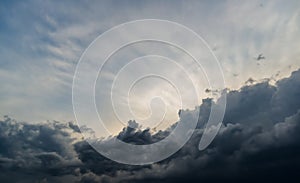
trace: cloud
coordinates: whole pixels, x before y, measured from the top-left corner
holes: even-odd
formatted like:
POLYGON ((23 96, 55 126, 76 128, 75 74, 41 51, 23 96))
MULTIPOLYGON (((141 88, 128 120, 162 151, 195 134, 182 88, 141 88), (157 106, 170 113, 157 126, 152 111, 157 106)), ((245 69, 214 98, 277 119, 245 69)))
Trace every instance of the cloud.
POLYGON ((2 87, 0 94, 1 102, 0 107, 2 114, 8 114, 20 119, 36 122, 47 119, 52 119, 55 115, 58 120, 73 119, 71 96, 71 86, 76 64, 82 52, 95 37, 114 26, 127 21, 148 18, 154 18, 174 21, 190 27, 206 39, 210 45, 217 45, 218 49, 214 51, 220 60, 228 87, 240 88, 245 80, 254 75, 256 80, 269 76, 281 69, 283 77, 290 72, 288 65, 292 65, 293 68, 299 67, 299 53, 298 49, 299 35, 299 6, 297 0, 287 2, 277 1, 269 1, 260 6, 261 1, 238 2, 195 2, 183 3, 179 1, 167 1, 135 2, 133 6, 128 0, 118 4, 114 1, 98 2, 57 2, 49 1, 41 3, 35 0, 27 2, 1 2, 0 11, 0 18, 2 25, 0 30, 1 34, 0 51, 1 55, 0 72, 2 87), (253 58, 263 52, 267 59, 258 66, 253 58), (233 73, 240 76, 234 78, 233 73), (33 110, 27 109, 29 104, 33 110))
MULTIPOLYGON (((200 112, 199 125, 190 141, 178 152, 162 162, 146 166, 141 166, 137 167, 122 165, 115 163, 109 163, 110 171, 106 173, 96 171, 91 175, 94 179, 97 175, 97 181, 118 182, 179 182, 186 181, 197 182, 202 181, 206 182, 234 181, 255 182, 265 181, 282 182, 288 178, 293 180, 297 180, 297 172, 300 168, 299 163, 299 148, 300 136, 298 133, 300 126, 300 107, 296 105, 291 105, 300 97, 298 92, 293 92, 300 86, 299 79, 300 70, 292 73, 290 77, 278 81, 276 87, 265 82, 242 87, 240 90, 228 92, 228 105, 224 121, 224 124, 216 138, 208 148, 201 152, 197 149, 199 141, 203 133, 203 127, 208 117, 212 100, 207 98, 200 107, 200 112), (280 105, 279 101, 288 108, 281 112, 275 106, 280 105), (279 96, 285 97, 284 100, 278 100, 279 96), (285 89, 288 82, 291 88, 285 89), (280 118, 274 118, 274 113, 280 118), (290 111, 288 114, 284 111, 290 111)), ((145 142, 145 134, 147 134, 148 143, 156 134, 150 134, 148 129, 142 131, 133 129, 129 127, 123 129, 119 136, 129 142, 138 143, 145 142)), ((89 164, 92 170, 97 170, 97 164, 106 160, 98 160, 101 162, 89 164)), ((181 118, 180 120, 184 121, 187 119, 181 118)), ((90 158, 95 156, 88 154, 90 158)), ((92 160, 91 162, 99 162, 92 160)), ((89 173, 84 176, 89 176, 89 173)))
POLYGON ((2 181, 9 180, 12 182, 22 181, 22 176, 28 177, 24 181, 32 182, 44 178, 42 177, 60 176, 62 175, 73 174, 74 168, 80 166, 81 162, 77 157, 77 153, 74 149, 73 145, 80 137, 78 133, 72 129, 73 126, 69 124, 65 124, 58 122, 52 122, 36 124, 30 124, 16 121, 6 116, 3 121, 0 121, 0 168, 2 172, 0 177, 2 181), (12 174, 16 174, 15 175, 11 177, 12 174))
MULTIPOLYGON (((53 121, 48 123, 30 124, 16 121, 6 116, 0 123, 0 180, 15 182, 62 182, 66 181, 73 182, 178 182, 187 181, 194 182, 205 181, 209 182, 230 181, 258 182, 263 181, 281 182, 287 179, 297 180, 297 173, 300 168, 299 156, 300 150, 300 108, 299 104, 300 70, 292 73, 290 77, 278 81, 275 86, 265 82, 245 86, 238 90, 228 91, 228 103, 223 125, 213 143, 205 150, 199 151, 197 147, 203 132, 203 128, 208 118, 211 105, 215 101, 211 99, 204 99, 202 105, 194 110, 200 110, 199 123, 192 137, 182 149, 167 159, 154 164, 143 166, 133 166, 116 163, 102 156, 83 140, 77 126, 71 122, 65 123, 53 121)), ((117 137, 127 143, 140 144, 150 144, 165 138, 177 124, 164 131, 152 132, 148 129, 141 129, 135 121, 130 121, 128 126, 121 131, 117 137)), ((187 112, 190 114, 196 111, 180 111, 181 122, 188 122, 192 115, 181 115, 187 112)))

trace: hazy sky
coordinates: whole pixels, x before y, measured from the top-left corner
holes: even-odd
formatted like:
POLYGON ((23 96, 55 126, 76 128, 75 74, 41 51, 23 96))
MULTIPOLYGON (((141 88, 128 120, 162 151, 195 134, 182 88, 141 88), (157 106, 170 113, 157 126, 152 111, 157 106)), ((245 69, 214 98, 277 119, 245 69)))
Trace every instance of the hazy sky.
MULTIPOLYGON (((33 122, 53 119, 66 121, 74 119, 72 108, 72 81, 76 65, 82 53, 95 38, 105 31, 121 23, 129 21, 148 18, 174 21, 189 27, 206 40, 218 58, 225 76, 225 80, 227 88, 238 89, 250 77, 256 80, 273 77, 281 78, 289 75, 291 71, 300 67, 299 35, 300 13, 299 1, 259 1, 192 1, 188 2, 184 1, 129 1, 75 1, 64 2, 56 1, 36 1, 18 2, 0 1, 0 80, 1 84, 0 97, 0 114, 11 116, 20 120, 33 122), (255 59, 261 52, 267 58, 259 61, 255 59)), ((199 91, 200 99, 207 97, 204 91, 199 91)), ((134 49, 128 50, 127 56, 134 53, 134 49)), ((121 62, 121 58, 115 57, 115 63, 121 62)), ((170 101, 179 97, 171 96, 170 101)), ((139 69, 146 68, 141 64, 139 69)), ((136 98, 132 101, 143 101, 136 98)), ((163 83, 158 85, 164 87, 163 83)), ((174 108, 173 113, 178 110, 174 108)), ((150 113, 144 112, 146 116, 150 113)), ((176 95, 173 90, 172 95, 176 95)))

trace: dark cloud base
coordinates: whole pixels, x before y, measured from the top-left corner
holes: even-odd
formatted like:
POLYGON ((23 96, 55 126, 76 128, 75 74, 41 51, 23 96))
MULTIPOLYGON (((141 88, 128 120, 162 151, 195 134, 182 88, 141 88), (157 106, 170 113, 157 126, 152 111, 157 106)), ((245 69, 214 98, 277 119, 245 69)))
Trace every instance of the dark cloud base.
MULTIPOLYGON (((101 182, 209 182, 300 182, 300 70, 292 73, 290 77, 277 81, 276 86, 270 85, 267 81, 253 85, 245 86, 237 91, 228 91, 228 101, 223 126, 213 143, 206 149, 200 152, 197 147, 203 132, 203 127, 208 118, 212 99, 205 99, 200 107, 200 116, 198 126, 189 142, 179 151, 164 161, 155 164, 144 166, 130 166, 116 163, 100 155, 83 140, 76 125, 69 123, 52 122, 37 124, 31 124, 18 122, 6 116, 0 123, 0 182, 82 182, 86 183, 101 182)), ((127 143, 142 144, 147 144, 156 142, 167 136, 173 128, 153 134, 149 130, 133 129, 127 126, 117 137, 127 143)), ((182 111, 183 114, 192 113, 196 111, 182 111)), ((182 115, 180 121, 189 121, 182 115)))

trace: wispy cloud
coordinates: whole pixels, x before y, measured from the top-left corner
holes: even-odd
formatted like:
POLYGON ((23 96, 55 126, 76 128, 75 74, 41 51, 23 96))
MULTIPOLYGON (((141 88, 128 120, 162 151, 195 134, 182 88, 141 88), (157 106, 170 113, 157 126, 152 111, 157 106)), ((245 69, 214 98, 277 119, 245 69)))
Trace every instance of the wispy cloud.
MULTIPOLYGON (((112 1, 95 2, 91 3, 82 1, 76 2, 55 2, 51 1, 41 2, 32 0, 27 2, 1 2, 0 12, 1 25, 0 29, 1 33, 0 54, 1 52, 0 71, 2 88, 0 92, 1 101, 0 108, 2 114, 9 114, 18 118, 30 121, 35 121, 54 118, 62 119, 73 119, 71 101, 71 89, 72 79, 78 59, 90 42, 97 36, 113 26, 132 20, 147 18, 165 19, 178 22, 191 28, 206 39, 213 48, 220 61, 224 71, 226 82, 229 88, 238 88, 250 77, 257 79, 267 78, 281 70, 280 77, 286 76, 291 70, 299 67, 299 51, 298 46, 299 38, 299 1, 284 2, 280 1, 257 1, 241 2, 237 1, 225 2, 192 2, 188 3, 177 1, 134 2, 124 1, 120 2, 112 1), (253 58, 262 52, 267 59, 257 63, 253 58), (36 115, 27 115, 32 113, 36 115)), ((206 96, 204 90, 201 95, 206 96)))

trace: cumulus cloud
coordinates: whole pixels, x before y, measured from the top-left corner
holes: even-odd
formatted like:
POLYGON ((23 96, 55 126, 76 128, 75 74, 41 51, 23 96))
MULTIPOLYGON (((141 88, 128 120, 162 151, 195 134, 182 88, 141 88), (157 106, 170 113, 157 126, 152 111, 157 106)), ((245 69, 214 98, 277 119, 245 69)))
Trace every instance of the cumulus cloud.
MULTIPOLYGON (((203 127, 207 121, 212 103, 216 101, 209 99, 204 99, 202 104, 193 111, 180 111, 180 122, 188 122, 193 115, 183 115, 196 113, 200 109, 198 125, 192 137, 182 149, 167 159, 154 164, 142 166, 133 166, 116 163, 102 156, 93 149, 89 144, 82 140, 77 126, 72 123, 48 122, 50 123, 31 124, 19 122, 6 117, 0 123, 0 180, 15 182, 62 182, 66 181, 73 182, 180 182, 184 181, 197 182, 225 182, 229 181, 258 182, 265 181, 280 182, 288 180, 299 181, 298 171, 300 167, 300 103, 300 70, 292 73, 290 77, 277 81, 276 85, 271 85, 267 82, 263 82, 245 86, 238 90, 228 91, 228 102, 223 125, 214 141, 204 151, 199 151, 197 147, 203 132, 203 127)), ((135 144, 149 144, 160 140, 167 136, 175 128, 176 123, 167 130, 154 133, 147 129, 140 129, 138 124, 131 120, 129 125, 120 132, 117 138, 125 142, 135 144)))
POLYGON ((0 168, 2 172, 0 176, 1 180, 12 180, 19 177, 10 177, 11 173, 18 175, 21 174, 30 175, 34 175, 29 178, 28 183, 32 178, 36 179, 43 178, 43 176, 55 176, 68 174, 72 174, 73 168, 69 168, 65 169, 65 167, 75 167, 80 165, 80 161, 77 156, 77 153, 74 149, 73 145, 79 136, 75 136, 77 132, 73 130, 71 123, 65 124, 58 122, 52 122, 37 124, 30 124, 16 121, 6 116, 5 116, 3 121, 0 121, 0 168), (8 172, 9 174, 3 174, 3 172, 8 172))

